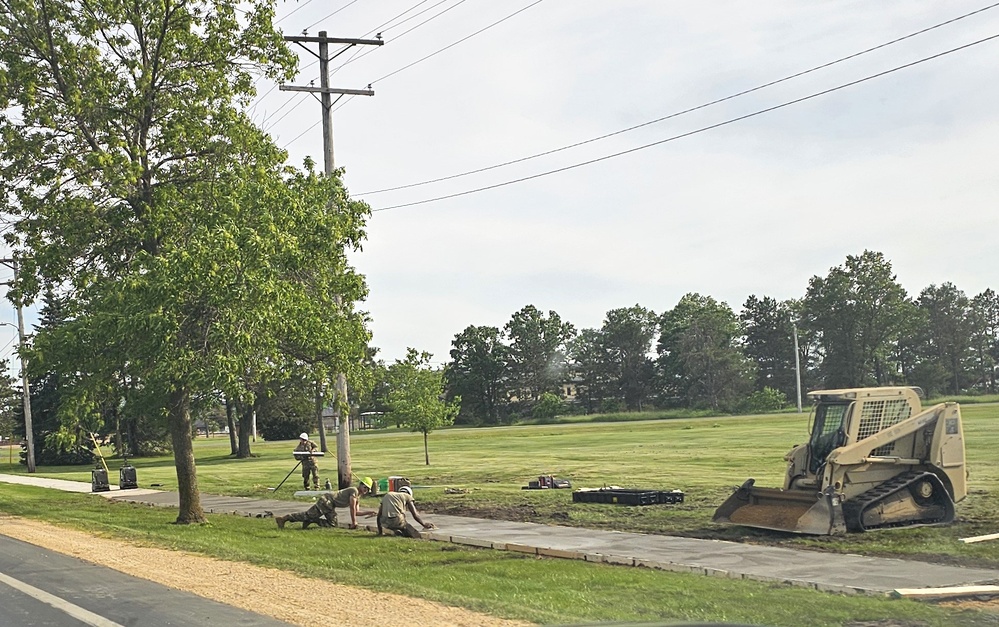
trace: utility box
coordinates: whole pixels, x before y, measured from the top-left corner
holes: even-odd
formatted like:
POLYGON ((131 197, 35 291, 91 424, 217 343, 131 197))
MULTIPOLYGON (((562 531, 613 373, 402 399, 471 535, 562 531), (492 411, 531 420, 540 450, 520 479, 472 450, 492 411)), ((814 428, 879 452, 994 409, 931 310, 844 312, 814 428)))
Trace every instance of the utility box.
POLYGON ((103 467, 98 467, 92 470, 92 492, 101 492, 110 490, 107 471, 103 467))
POLYGON ((119 488, 122 489, 133 489, 138 488, 136 468, 126 461, 120 469, 119 488))

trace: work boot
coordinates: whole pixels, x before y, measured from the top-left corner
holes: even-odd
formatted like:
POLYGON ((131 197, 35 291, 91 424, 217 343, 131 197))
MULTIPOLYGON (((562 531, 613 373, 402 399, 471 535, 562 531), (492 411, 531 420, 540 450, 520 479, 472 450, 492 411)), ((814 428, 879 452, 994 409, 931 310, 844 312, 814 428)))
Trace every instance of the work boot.
POLYGON ((287 520, 287 516, 277 516, 276 518, 275 516, 275 521, 279 529, 283 529, 287 520))

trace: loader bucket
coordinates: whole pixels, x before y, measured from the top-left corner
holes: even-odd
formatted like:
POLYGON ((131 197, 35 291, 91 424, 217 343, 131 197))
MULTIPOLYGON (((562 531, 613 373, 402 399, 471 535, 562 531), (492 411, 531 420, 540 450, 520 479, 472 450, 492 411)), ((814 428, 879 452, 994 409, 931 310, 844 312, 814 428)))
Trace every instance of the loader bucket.
POLYGON ((787 490, 753 487, 753 479, 749 479, 715 511, 713 522, 725 523, 786 532, 816 535, 839 535, 846 531, 840 498, 834 494, 825 494, 804 490, 787 490))

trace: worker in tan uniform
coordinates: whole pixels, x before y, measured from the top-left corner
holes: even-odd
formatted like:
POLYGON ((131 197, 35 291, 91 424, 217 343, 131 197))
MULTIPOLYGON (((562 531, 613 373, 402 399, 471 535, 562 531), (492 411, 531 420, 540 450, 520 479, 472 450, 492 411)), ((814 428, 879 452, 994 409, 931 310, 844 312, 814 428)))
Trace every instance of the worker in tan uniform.
POLYGON ((337 491, 324 494, 319 497, 316 503, 307 510, 274 518, 279 529, 283 529, 287 522, 302 522, 302 528, 306 529, 310 524, 337 527, 336 507, 347 508, 350 515, 349 529, 357 529, 358 499, 370 491, 372 484, 372 479, 365 477, 360 480, 358 487, 348 487, 337 491))
POLYGON ((383 529, 389 530, 397 535, 413 538, 422 538, 421 533, 416 527, 407 521, 407 511, 411 514, 414 520, 425 529, 432 529, 436 527, 432 524, 423 521, 415 505, 412 490, 409 486, 403 486, 396 492, 389 492, 385 494, 381 501, 377 514, 377 527, 379 536, 383 534, 383 529))
MULTIPOLYGON (((305 456, 301 458, 302 472, 304 490, 308 490, 311 476, 313 490, 319 490, 319 478, 317 462, 313 456, 305 456)), ((304 452, 313 453, 317 451, 318 447, 314 442, 310 441, 307 432, 300 434, 300 441, 294 450, 296 452, 304 452)))

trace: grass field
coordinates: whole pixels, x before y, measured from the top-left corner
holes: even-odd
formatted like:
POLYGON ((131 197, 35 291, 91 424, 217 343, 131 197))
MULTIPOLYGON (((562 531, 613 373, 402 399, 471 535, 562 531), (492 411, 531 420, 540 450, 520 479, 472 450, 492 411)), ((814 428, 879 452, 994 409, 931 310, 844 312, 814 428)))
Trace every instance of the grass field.
MULTIPOLYGON (((958 521, 950 526, 884 531, 833 538, 806 538, 711 524, 712 511, 749 476, 763 486, 781 486, 786 450, 807 438, 807 415, 794 414, 446 430, 430 436, 431 466, 423 465, 422 435, 393 430, 351 434, 353 471, 360 476, 407 475, 417 486, 417 500, 424 511, 497 517, 565 525, 729 539, 844 552, 904 557, 999 568, 999 541, 965 545, 957 538, 999 532, 999 429, 999 404, 962 406, 970 477, 970 495, 958 507, 958 521), (575 487, 619 486, 685 490, 685 504, 636 507, 571 503, 571 490, 524 490, 520 488, 541 473, 570 479, 575 487), (444 487, 467 489, 466 494, 444 494, 444 487)), ((802 624, 798 612, 807 604, 810 624, 840 625, 909 613, 913 625, 996 624, 996 618, 898 601, 850 598, 770 586, 552 560, 534 560, 493 552, 439 547, 430 543, 386 543, 396 562, 406 564, 408 575, 394 575, 367 553, 373 543, 344 531, 285 535, 302 550, 335 551, 340 557, 315 575, 369 587, 391 586, 399 591, 508 616, 549 623, 618 620, 722 620, 774 625, 802 624), (462 566, 437 573, 441 561, 456 560, 462 566)), ((108 504, 88 496, 59 495, 72 501, 72 514, 54 516, 37 490, 4 486, 0 511, 67 522, 96 531, 120 533, 172 546, 293 569, 271 525, 232 517, 213 517, 210 527, 187 530, 166 524, 171 514, 108 504)), ((291 442, 255 443, 253 459, 231 460, 227 438, 201 439, 196 442, 200 488, 206 493, 291 498, 300 481, 297 471, 278 492, 270 492, 294 465, 291 442)), ((167 491, 177 485, 171 457, 134 460, 142 488, 158 482, 167 491)), ((89 467, 39 468, 38 475, 89 482, 89 467)), ((334 459, 320 459, 321 477, 334 477, 334 459)), ((23 472, 16 462, 13 468, 0 450, 0 472, 23 472)))

